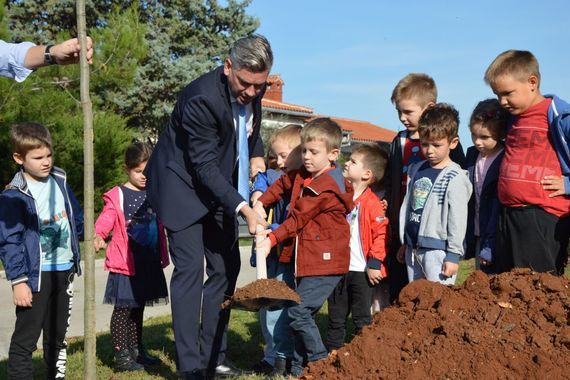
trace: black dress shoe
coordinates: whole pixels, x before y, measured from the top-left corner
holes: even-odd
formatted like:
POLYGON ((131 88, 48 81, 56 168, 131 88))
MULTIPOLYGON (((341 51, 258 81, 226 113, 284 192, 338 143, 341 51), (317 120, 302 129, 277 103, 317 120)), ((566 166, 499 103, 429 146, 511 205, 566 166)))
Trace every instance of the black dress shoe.
POLYGON ((272 373, 274 369, 274 367, 269 363, 266 360, 262 359, 261 361, 253 365, 252 370, 256 373, 260 374, 264 374, 266 375, 272 373))
POLYGON ((204 371, 198 370, 191 372, 184 375, 185 380, 201 380, 205 379, 205 375, 204 377, 203 372, 204 371))
POLYGON ((214 375, 217 378, 225 378, 242 376, 252 374, 251 372, 242 370, 237 367, 230 361, 226 359, 223 363, 220 364, 215 368, 214 375))

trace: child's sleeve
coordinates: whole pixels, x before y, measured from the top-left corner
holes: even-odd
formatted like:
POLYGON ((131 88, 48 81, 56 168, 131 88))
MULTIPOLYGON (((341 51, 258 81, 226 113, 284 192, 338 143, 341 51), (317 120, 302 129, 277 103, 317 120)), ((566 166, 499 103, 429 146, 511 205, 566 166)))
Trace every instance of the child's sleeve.
POLYGON ((286 192, 290 191, 293 185, 295 176, 297 171, 293 171, 281 176, 270 186, 267 189, 264 194, 257 200, 262 203, 265 208, 274 206, 277 202, 283 198, 286 192))
POLYGON ((289 210, 286 220, 274 231, 269 236, 273 236, 272 241, 272 245, 279 243, 298 235, 303 228, 308 222, 316 217, 320 213, 326 210, 326 205, 331 203, 331 199, 336 198, 336 194, 324 192, 317 196, 311 197, 302 197, 295 203, 295 207, 289 210))
POLYGON ((255 179, 253 183, 253 187, 251 191, 251 193, 253 193, 257 191, 264 193, 267 189, 269 185, 268 180, 267 173, 265 172, 259 172, 255 177, 255 179))
POLYGON ((464 241, 467 227, 468 203, 472 193, 472 186, 468 176, 467 172, 462 170, 449 184, 447 198, 448 198, 447 243, 446 257, 444 261, 458 263, 461 257, 464 256, 464 241))
POLYGON ((387 241, 389 220, 385 215, 383 207, 379 201, 375 203, 375 207, 367 215, 372 219, 370 224, 372 240, 372 244, 368 253, 368 260, 367 264, 369 268, 379 270, 385 261, 387 253, 387 241))
POLYGON ((28 255, 25 243, 25 233, 28 227, 26 222, 31 219, 27 212, 27 208, 24 201, 18 198, 5 196, 0 196, 0 259, 4 266, 6 277, 13 285, 27 281, 30 269, 28 265, 28 255))
POLYGON ((110 199, 106 196, 104 196, 104 206, 102 211, 96 221, 95 226, 95 234, 99 235, 102 239, 107 239, 114 226, 117 211, 110 199))

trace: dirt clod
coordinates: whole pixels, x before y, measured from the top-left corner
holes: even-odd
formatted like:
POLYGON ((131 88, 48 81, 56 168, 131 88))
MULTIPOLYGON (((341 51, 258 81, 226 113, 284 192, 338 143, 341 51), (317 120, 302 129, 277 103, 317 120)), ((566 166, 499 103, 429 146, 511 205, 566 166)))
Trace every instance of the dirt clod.
POLYGON ((529 379, 570 379, 570 292, 568 278, 535 273, 528 270, 516 270, 499 276, 489 277, 480 272, 474 272, 461 287, 448 287, 423 280, 413 282, 403 289, 397 304, 376 315, 371 326, 367 327, 347 345, 320 361, 311 363, 305 372, 306 378, 321 379, 409 379, 427 378, 440 379, 524 378, 529 379))
POLYGON ((292 301, 296 303, 300 303, 300 299, 299 295, 285 284, 285 282, 274 279, 260 279, 248 284, 242 288, 238 288, 231 299, 224 301, 221 308, 226 308, 238 303, 247 303, 248 301, 263 300, 281 300, 292 301))

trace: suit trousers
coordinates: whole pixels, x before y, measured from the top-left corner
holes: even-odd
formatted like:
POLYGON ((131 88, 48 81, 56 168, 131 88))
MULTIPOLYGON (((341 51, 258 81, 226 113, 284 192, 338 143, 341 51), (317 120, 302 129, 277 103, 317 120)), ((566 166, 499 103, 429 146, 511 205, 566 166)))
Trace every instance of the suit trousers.
POLYGON ((236 216, 224 214, 221 208, 209 213, 194 224, 180 231, 169 231, 169 246, 172 260, 175 267, 171 280, 171 306, 177 358, 177 371, 183 373, 199 370, 212 370, 225 360, 227 326, 231 310, 220 308, 225 299, 233 295, 240 268, 240 259, 236 216), (207 279, 204 283, 204 258, 206 262, 207 279))

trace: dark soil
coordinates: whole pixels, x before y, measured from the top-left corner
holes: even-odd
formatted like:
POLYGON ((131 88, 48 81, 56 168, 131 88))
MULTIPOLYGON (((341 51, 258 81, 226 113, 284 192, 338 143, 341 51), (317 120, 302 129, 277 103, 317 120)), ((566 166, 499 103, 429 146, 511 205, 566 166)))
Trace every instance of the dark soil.
POLYGON ((242 304, 261 306, 265 306, 270 305, 272 300, 276 300, 291 301, 296 303, 300 303, 300 297, 296 292, 287 286, 285 282, 272 279, 261 279, 248 284, 245 286, 236 290, 234 295, 230 300, 226 300, 222 305, 222 308, 224 308, 238 304, 242 304))
POLYGON ((404 288, 396 305, 376 315, 371 326, 367 327, 347 345, 323 360, 310 364, 304 374, 305 379, 520 379, 570 379, 570 292, 568 279, 524 270, 515 271, 490 278, 481 272, 474 272, 461 287, 448 287, 423 280, 415 281, 404 288))

